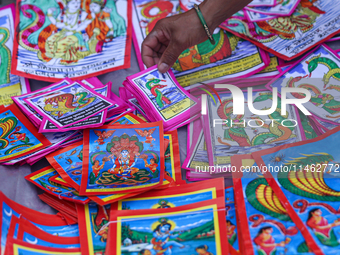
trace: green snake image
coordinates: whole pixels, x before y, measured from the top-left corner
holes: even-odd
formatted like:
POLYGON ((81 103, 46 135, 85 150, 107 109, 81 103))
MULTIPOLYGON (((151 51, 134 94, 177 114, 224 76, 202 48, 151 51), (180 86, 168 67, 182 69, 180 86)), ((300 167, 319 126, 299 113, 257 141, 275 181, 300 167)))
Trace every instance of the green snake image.
MULTIPOLYGON (((304 83, 297 86, 295 86, 295 83, 298 82, 304 78, 304 77, 301 76, 293 78, 292 76, 289 80, 287 84, 287 87, 293 88, 297 87, 299 88, 303 88, 308 90, 311 91, 312 96, 311 97, 310 102, 316 106, 321 108, 328 112, 328 113, 332 115, 328 115, 325 117, 334 118, 339 118, 339 116, 331 116, 333 115, 340 112, 340 101, 335 100, 333 96, 331 94, 327 93, 322 93, 317 87, 310 84, 304 83)), ((292 93, 292 97, 293 96, 297 98, 304 98, 304 95, 300 93, 292 93)), ((329 85, 325 90, 331 89, 335 89, 338 90, 336 85, 329 85)))
POLYGON ((166 97, 165 97, 159 89, 161 89, 167 86, 168 85, 162 85, 158 83, 162 82, 166 82, 166 80, 155 79, 151 79, 145 84, 146 88, 150 90, 153 96, 155 96, 156 101, 159 107, 162 108, 164 107, 164 103, 169 104, 172 102, 166 97), (156 85, 151 85, 154 84, 156 85))
MULTIPOLYGON (((301 154, 296 157, 286 161, 285 165, 290 166, 295 165, 299 170, 302 166, 302 171, 291 170, 295 168, 293 167, 288 167, 290 170, 279 172, 277 178, 282 187, 292 193, 302 197, 313 199, 312 202, 304 199, 295 200, 293 206, 303 212, 310 206, 322 206, 332 213, 336 214, 340 213, 338 208, 333 208, 331 204, 321 202, 321 201, 332 202, 340 202, 340 191, 332 188, 328 186, 324 179, 325 172, 325 168, 318 169, 317 171, 314 171, 309 167, 313 165, 318 166, 326 166, 330 161, 334 162, 333 156, 327 153, 319 152, 321 153, 305 154, 301 154)), ((330 229, 327 235, 319 231, 313 231, 315 235, 323 245, 331 247, 338 247, 340 244, 335 234, 333 229, 330 229)))
POLYGON ((79 92, 81 93, 76 93, 74 97, 74 95, 70 93, 67 93, 59 95, 46 99, 45 102, 44 110, 52 113, 49 114, 60 117, 69 112, 73 112, 90 104, 97 98, 93 97, 90 97, 86 98, 87 94, 87 92, 79 92), (79 97, 76 102, 74 102, 75 96, 76 96, 80 96, 79 97), (54 104, 58 104, 57 108, 52 105, 54 104), (74 106, 75 103, 80 105, 74 106))
POLYGON ((340 191, 333 190, 325 184, 324 177, 325 172, 323 168, 318 172, 314 171, 296 171, 293 169, 304 169, 312 164, 322 166, 323 164, 326 165, 330 162, 334 160, 333 156, 327 153, 314 153, 312 154, 302 154, 285 162, 285 165, 289 166, 292 171, 283 171, 278 173, 278 180, 282 187, 286 189, 290 192, 297 195, 317 200, 324 201, 329 201, 331 202, 340 201, 340 191), (293 180, 304 178, 309 179, 308 183, 300 182, 296 182, 293 180), (290 167, 296 165, 296 168, 290 167), (313 183, 312 187, 309 183, 313 183))
POLYGON ((2 132, 1 131, 0 140, 0 149, 4 149, 5 148, 9 145, 9 141, 6 139, 13 131, 17 125, 18 122, 16 118, 14 117, 6 117, 2 119, 0 119, 0 128, 2 132))
POLYGON ((247 200, 255 209, 273 217, 283 221, 287 221, 291 222, 292 221, 287 212, 285 208, 280 202, 278 198, 275 194, 272 189, 264 178, 256 178, 247 184, 245 192, 247 197, 247 200))
MULTIPOLYGON (((238 125, 234 127, 229 126, 224 132, 224 139, 228 140, 235 141, 242 147, 247 146, 254 146, 263 144, 267 144, 280 141, 286 140, 296 136, 292 132, 294 129, 294 127, 285 127, 281 125, 281 121, 285 120, 286 118, 280 114, 281 110, 280 108, 281 102, 278 97, 278 107, 272 114, 268 115, 270 119, 274 119, 273 124, 263 124, 263 127, 269 129, 270 132, 263 132, 258 134, 250 141, 244 127, 238 125)), ((231 113, 232 106, 228 107, 228 104, 232 102, 232 99, 227 99, 222 102, 217 111, 218 116, 222 119, 228 119, 228 117, 231 113)), ((273 98, 271 93, 261 93, 257 98, 255 98, 254 102, 259 102, 268 100, 273 98)), ((220 144, 230 145, 224 142, 219 136, 218 140, 220 144)), ((287 120, 286 123, 287 126, 293 126, 293 123, 287 120)), ((236 119, 233 119, 233 123, 240 120, 238 116, 236 119)), ((254 117, 253 119, 259 119, 259 117, 254 117)), ((256 123, 261 126, 262 123, 256 123)), ((228 120, 227 125, 230 125, 228 120)))
POLYGON ((9 31, 7 28, 1 27, 0 28, 0 34, 4 36, 2 38, 0 41, 0 56, 1 60, 0 73, 0 85, 8 83, 10 83, 10 78, 11 58, 11 53, 7 46, 4 44, 8 41, 9 37, 9 31))
POLYGON ((340 69, 338 65, 332 60, 328 58, 324 57, 320 57, 321 55, 320 53, 319 55, 312 58, 308 61, 305 62, 308 64, 308 70, 311 77, 312 72, 317 68, 319 64, 325 65, 328 69, 329 67, 329 72, 326 73, 323 78, 324 85, 324 89, 329 82, 331 77, 332 77, 340 81, 340 69))

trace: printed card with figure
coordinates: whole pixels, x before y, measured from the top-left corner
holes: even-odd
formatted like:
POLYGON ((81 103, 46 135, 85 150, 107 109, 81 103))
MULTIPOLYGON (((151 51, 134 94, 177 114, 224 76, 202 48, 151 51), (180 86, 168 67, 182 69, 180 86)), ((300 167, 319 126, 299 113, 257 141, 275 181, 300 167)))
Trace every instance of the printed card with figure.
POLYGON ((238 219, 236 215, 237 212, 235 202, 234 192, 234 188, 235 187, 231 186, 225 188, 225 195, 226 217, 226 225, 227 238, 229 243, 231 247, 230 249, 233 249, 235 253, 230 252, 233 254, 239 252, 240 248, 240 238, 242 233, 239 232, 237 228, 238 223, 238 219))
POLYGON ((24 77, 48 81, 58 81, 65 78, 80 79, 95 76, 111 71, 130 67, 132 20, 132 1, 112 0, 54 0, 50 1, 40 0, 17 1, 16 13, 15 32, 14 39, 12 73, 24 77))
POLYGON ((60 184, 53 182, 52 178, 59 173, 52 167, 48 166, 26 176, 24 178, 48 193, 56 196, 60 198, 60 199, 64 199, 76 203, 80 203, 84 204, 89 202, 91 200, 85 196, 79 196, 78 191, 71 187, 60 184))
POLYGON ((168 72, 163 74, 158 71, 157 66, 154 66, 146 70, 137 74, 126 77, 133 89, 138 92, 145 103, 138 100, 140 104, 148 105, 151 112, 155 112, 161 119, 167 123, 174 123, 176 118, 184 118, 182 121, 199 112, 198 103, 197 99, 191 98, 189 94, 178 84, 171 70, 168 72))
POLYGON ((285 205, 288 214, 304 236, 310 250, 317 254, 334 254, 338 252, 340 245, 340 238, 339 234, 340 226, 339 216, 340 196, 339 188, 340 182, 339 168, 340 156, 338 143, 340 135, 340 127, 338 127, 316 138, 310 140, 273 148, 252 153, 252 156, 261 170, 263 175, 261 179, 267 181, 270 186, 277 195, 279 200, 285 205))
MULTIPOLYGON (((302 55, 321 43, 326 41, 339 33, 340 29, 339 17, 338 16, 340 9, 340 5, 334 5, 334 0, 300 0, 299 4, 293 13, 289 16, 279 16, 273 19, 269 19, 255 22, 250 22, 247 18, 243 11, 239 11, 220 25, 220 27, 244 39, 248 40, 263 49, 287 61, 295 59, 302 55)), ((287 1, 277 1, 282 4, 296 2, 296 0, 289 0, 287 1)), ((252 7, 253 10, 259 7, 252 7)), ((271 7, 261 7, 264 8, 273 8, 271 7)))
POLYGON ((16 104, 26 115, 32 122, 32 123, 38 127, 39 127, 42 121, 43 121, 43 117, 39 114, 38 114, 36 110, 32 108, 29 104, 26 103, 25 99, 31 97, 35 96, 48 91, 59 88, 65 85, 67 85, 73 83, 70 79, 65 79, 61 81, 48 86, 38 90, 18 96, 13 96, 13 100, 16 104))
MULTIPOLYGON (((53 167, 58 173, 63 178, 61 183, 54 179, 56 176, 50 178, 49 180, 59 183, 63 186, 73 187, 78 192, 80 189, 81 181, 81 177, 83 172, 82 168, 83 154, 83 141, 79 141, 65 148, 61 149, 46 156, 46 158, 53 167), (64 184, 67 183, 67 185, 64 184)), ((123 194, 101 195, 95 196, 91 196, 90 199, 101 205, 105 205, 116 201, 120 199, 126 198, 137 194, 133 193, 127 193, 129 194, 121 193, 123 194)))
POLYGON ((166 254, 186 255, 189 254, 207 254, 222 255, 229 254, 228 242, 226 234, 225 211, 225 206, 224 197, 177 207, 158 210, 153 209, 139 210, 110 211, 110 223, 108 244, 106 252, 114 255, 123 254, 135 254, 136 251, 140 254, 156 254, 161 250, 166 254))
MULTIPOLYGON (((247 77, 265 68, 269 64, 267 53, 251 43, 221 29, 214 29, 212 36, 216 42, 213 46, 208 39, 201 43, 188 48, 182 52, 171 69, 179 83, 182 87, 187 88, 198 85, 201 82, 209 83, 237 77, 247 77)), ((139 64, 141 70, 146 69, 142 60, 141 53, 141 47, 142 43, 146 37, 152 30, 157 22, 163 18, 175 15, 183 12, 182 7, 185 11, 185 2, 191 5, 196 1, 181 1, 177 0, 165 1, 133 0, 133 25, 135 37, 134 43, 139 64)))
POLYGON ((270 91, 261 89, 263 90, 254 90, 250 96, 248 92, 244 92, 244 101, 243 101, 245 112, 244 114, 233 114, 233 108, 235 104, 231 93, 219 93, 221 100, 220 102, 216 95, 207 101, 208 114, 202 117, 207 121, 206 129, 210 132, 204 132, 205 138, 207 145, 209 161, 210 165, 216 164, 221 165, 230 166, 230 157, 236 154, 246 154, 255 151, 267 148, 272 148, 278 145, 296 142, 302 140, 302 128, 297 116, 297 112, 294 106, 290 105, 286 108, 286 112, 281 115, 281 98, 270 91), (257 110, 264 110, 273 109, 272 113, 264 115, 256 115, 252 113, 247 105, 248 100, 253 102, 253 107, 257 110), (275 95, 277 100, 272 100, 275 95), (277 101, 276 105, 273 103, 277 101))
POLYGON ((232 157, 232 165, 239 169, 245 169, 243 173, 240 171, 233 173, 233 179, 235 198, 235 204, 237 208, 237 214, 243 243, 240 247, 241 254, 247 254, 251 255, 260 254, 278 254, 282 253, 291 254, 303 254, 310 255, 314 254, 309 249, 304 237, 294 221, 288 214, 287 209, 282 201, 273 190, 261 173, 258 166, 250 154, 245 155, 237 155, 232 157))
POLYGON ((85 129, 84 134, 83 159, 83 170, 80 191, 80 195, 98 195, 135 192, 145 191, 152 188, 159 186, 163 183, 164 175, 164 138, 162 122, 156 122, 152 123, 148 123, 129 125, 104 126, 96 129, 85 129))
MULTIPOLYGON (((115 108, 119 106, 116 103, 115 105, 101 112, 100 112, 85 120, 77 123, 66 128, 63 130, 76 130, 95 127, 101 126, 106 121, 107 113, 111 108, 115 108)), ((59 131, 58 127, 57 127, 46 118, 44 118, 41 126, 39 132, 57 132, 59 131)), ((108 97, 109 92, 109 88, 106 84, 106 86, 99 88, 94 88, 94 91, 98 92, 99 93, 105 97, 108 97)))
POLYGON ((293 13, 300 2, 300 0, 288 0, 284 1, 277 1, 275 5, 276 6, 260 6, 252 7, 246 6, 245 8, 246 10, 250 10, 252 12, 260 13, 270 15, 285 16, 289 16, 293 13))
MULTIPOLYGON (((39 245, 41 246, 57 248, 80 248, 80 241, 79 236, 72 237, 68 237, 56 235, 51 234, 43 230, 32 223, 28 220, 24 219, 23 217, 17 218, 16 216, 12 216, 9 229, 7 238, 13 237, 14 239, 21 240, 29 244, 39 245)), ((9 251, 10 247, 7 246, 6 249, 5 254, 10 254, 9 251)))
POLYGON ((30 92, 30 88, 29 84, 28 79, 14 75, 11 72, 12 56, 14 36, 15 33, 14 28, 15 4, 11 4, 0 8, 0 36, 1 34, 0 44, 1 48, 0 53, 0 59, 1 63, 0 72, 0 105, 9 105, 13 103, 11 98, 14 96, 18 96, 30 92))
POLYGON ((47 146, 51 145, 50 141, 42 134, 38 133, 37 129, 33 125, 17 107, 14 103, 8 107, 4 108, 0 110, 0 128, 2 132, 0 136, 0 162, 7 162, 14 159, 30 154, 47 147, 47 146))
POLYGON ((1 239, 1 253, 3 253, 6 246, 7 237, 12 217, 14 216, 18 218, 20 217, 24 218, 28 220, 36 226, 48 233, 67 237, 79 237, 79 231, 78 224, 67 224, 67 222, 58 215, 45 214, 23 206, 9 199, 0 191, 0 207, 1 239))
POLYGON ((99 113, 116 104, 107 98, 96 92, 94 90, 79 82, 74 82, 74 83, 43 93, 24 99, 24 101, 34 109, 42 116, 58 127, 59 131, 63 131, 63 128, 73 125, 99 113))
POLYGON ((224 178, 217 178, 196 183, 185 184, 178 186, 156 191, 149 191, 136 196, 131 198, 123 199, 112 205, 112 210, 131 210, 154 209, 161 209, 172 208, 198 202, 204 201, 221 197, 224 197, 224 178))
POLYGON ((169 131, 165 133, 164 134, 165 154, 164 158, 165 166, 165 172, 164 174, 165 178, 162 186, 167 185, 172 185, 170 186, 176 185, 183 184, 187 183, 182 179, 181 171, 180 156, 179 148, 178 135, 177 130, 172 130, 174 131, 169 131))
POLYGON ((108 236, 109 223, 110 209, 110 205, 102 206, 94 203, 90 203, 86 205, 77 205, 77 210, 78 214, 80 238, 81 246, 81 255, 89 255, 104 254, 106 248, 108 236))
POLYGON ((7 247, 8 245, 9 249, 8 255, 15 255, 19 254, 32 255, 37 255, 35 254, 44 255, 56 254, 63 255, 81 255, 80 248, 57 248, 46 246, 39 245, 35 245, 30 243, 28 243, 22 240, 14 239, 13 237, 9 237, 6 245, 7 247))
MULTIPOLYGON (((279 92, 283 87, 294 88, 300 88, 307 89, 311 95, 311 99, 303 105, 314 117, 321 121, 331 124, 340 125, 340 60, 339 55, 326 45, 323 44, 315 50, 311 52, 288 69, 269 84, 266 86, 270 89, 277 88, 279 92)), ((302 94, 289 92, 286 96, 290 99, 298 99, 306 97, 302 94)))
POLYGON ((54 169, 58 172, 61 177, 74 188, 79 191, 81 180, 82 172, 83 150, 83 141, 79 141, 65 148, 56 151, 46 156, 46 158, 54 169))

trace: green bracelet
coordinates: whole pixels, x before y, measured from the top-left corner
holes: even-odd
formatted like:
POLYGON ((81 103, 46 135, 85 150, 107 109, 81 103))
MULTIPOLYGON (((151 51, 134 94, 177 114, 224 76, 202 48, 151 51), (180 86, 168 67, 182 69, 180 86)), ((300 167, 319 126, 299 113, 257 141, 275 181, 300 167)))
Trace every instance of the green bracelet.
POLYGON ((210 32, 206 22, 203 16, 203 15, 200 10, 198 5, 196 4, 194 4, 194 7, 201 22, 211 43, 213 46, 215 43, 215 41, 211 33, 210 32))

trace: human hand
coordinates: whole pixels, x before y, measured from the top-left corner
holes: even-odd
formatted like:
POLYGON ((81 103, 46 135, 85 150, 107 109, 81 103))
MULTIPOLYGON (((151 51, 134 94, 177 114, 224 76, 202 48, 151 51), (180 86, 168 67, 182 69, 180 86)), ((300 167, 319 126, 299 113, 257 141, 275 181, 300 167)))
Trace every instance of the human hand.
MULTIPOLYGON (((148 68, 156 64, 158 65, 158 70, 162 73, 167 72, 173 65, 181 53, 186 49, 192 46, 200 43, 208 39, 208 38, 195 10, 193 9, 187 12, 165 18, 157 22, 154 28, 145 39, 142 45, 142 58, 144 63, 148 68)), ((213 32, 214 27, 210 27, 208 23, 209 30, 213 32)))

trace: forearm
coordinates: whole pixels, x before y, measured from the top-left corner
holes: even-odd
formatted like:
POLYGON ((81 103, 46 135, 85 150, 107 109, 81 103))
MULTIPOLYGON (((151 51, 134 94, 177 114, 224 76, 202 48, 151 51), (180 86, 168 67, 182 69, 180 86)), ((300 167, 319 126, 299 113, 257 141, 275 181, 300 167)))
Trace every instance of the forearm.
POLYGON ((211 32, 216 28, 224 21, 235 13, 236 13, 251 2, 251 0, 204 0, 199 6, 202 13, 204 17, 211 32))

